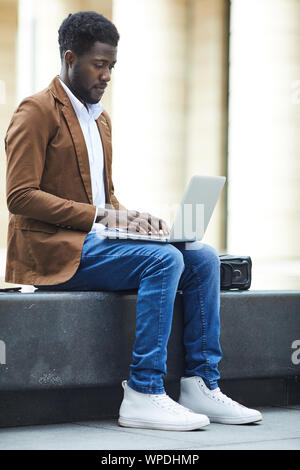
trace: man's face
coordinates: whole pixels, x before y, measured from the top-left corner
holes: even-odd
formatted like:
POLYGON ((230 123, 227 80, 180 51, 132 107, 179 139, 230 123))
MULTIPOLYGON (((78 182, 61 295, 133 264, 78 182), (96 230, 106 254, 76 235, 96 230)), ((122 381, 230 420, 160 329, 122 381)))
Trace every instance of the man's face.
POLYGON ((76 56, 76 54, 71 52, 66 60, 68 67, 68 77, 71 90, 78 99, 84 103, 95 104, 101 100, 108 82, 110 81, 112 69, 116 63, 117 47, 96 41, 88 52, 81 56, 76 56))

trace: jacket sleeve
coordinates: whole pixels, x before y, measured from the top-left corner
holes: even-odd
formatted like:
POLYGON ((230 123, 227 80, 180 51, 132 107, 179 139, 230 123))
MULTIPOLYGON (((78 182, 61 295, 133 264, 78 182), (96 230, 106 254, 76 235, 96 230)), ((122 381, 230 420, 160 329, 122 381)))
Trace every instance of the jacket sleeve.
POLYGON ((95 215, 96 206, 88 203, 83 203, 61 198, 41 190, 40 185, 45 164, 47 147, 48 143, 58 130, 59 120, 37 100, 33 97, 24 99, 14 114, 5 137, 5 146, 7 158, 6 181, 6 194, 8 210, 14 214, 18 214, 51 224, 66 226, 87 232, 91 229, 95 215))

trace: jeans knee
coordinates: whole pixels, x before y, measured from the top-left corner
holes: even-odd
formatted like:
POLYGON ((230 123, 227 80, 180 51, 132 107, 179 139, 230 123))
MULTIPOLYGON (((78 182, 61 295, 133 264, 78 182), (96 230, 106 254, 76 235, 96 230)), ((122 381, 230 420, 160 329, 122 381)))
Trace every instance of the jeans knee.
POLYGON ((206 256, 209 261, 219 267, 220 265, 220 260, 218 251, 213 247, 209 245, 205 245, 206 252, 206 256))
POLYGON ((216 249, 209 245, 205 244, 201 242, 193 242, 188 245, 185 250, 184 254, 187 264, 192 265, 197 265, 206 266, 212 269, 220 269, 220 260, 219 255, 216 249))
POLYGON ((206 265, 210 267, 210 269, 215 270, 220 270, 220 260, 219 255, 216 249, 213 247, 209 245, 204 244, 203 260, 206 265))
POLYGON ((163 252, 163 260, 166 264, 168 268, 176 271, 180 273, 181 275, 185 268, 184 258, 182 253, 176 248, 172 245, 170 244, 166 244, 164 248, 166 249, 163 252))

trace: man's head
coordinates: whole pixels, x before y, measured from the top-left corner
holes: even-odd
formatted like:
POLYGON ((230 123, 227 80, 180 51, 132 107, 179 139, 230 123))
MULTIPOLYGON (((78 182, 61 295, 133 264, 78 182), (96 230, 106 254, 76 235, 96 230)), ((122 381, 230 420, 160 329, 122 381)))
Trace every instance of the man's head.
POLYGON ((89 11, 75 13, 71 14, 64 20, 59 29, 59 42, 62 67, 61 78, 78 98, 84 103, 96 104, 101 98, 108 81, 110 80, 111 71, 116 62, 117 51, 117 47, 119 36, 117 29, 108 19, 97 13, 89 11))

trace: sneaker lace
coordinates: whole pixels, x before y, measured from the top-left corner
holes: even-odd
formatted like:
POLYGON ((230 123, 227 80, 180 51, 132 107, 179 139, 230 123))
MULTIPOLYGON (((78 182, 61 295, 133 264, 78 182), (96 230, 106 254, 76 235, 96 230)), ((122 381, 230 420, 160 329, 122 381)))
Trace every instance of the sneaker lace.
POLYGON ((172 399, 166 394, 154 394, 150 396, 152 397, 151 398, 154 403, 161 408, 165 409, 172 412, 185 412, 194 413, 189 409, 181 405, 172 399))
POLYGON ((228 396, 221 392, 220 388, 216 388, 216 389, 211 391, 210 394, 211 397, 215 400, 219 402, 221 402, 230 406, 236 407, 237 406, 242 406, 235 401, 228 397, 228 396))

